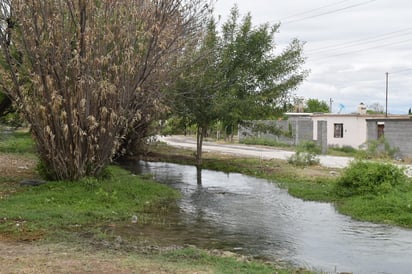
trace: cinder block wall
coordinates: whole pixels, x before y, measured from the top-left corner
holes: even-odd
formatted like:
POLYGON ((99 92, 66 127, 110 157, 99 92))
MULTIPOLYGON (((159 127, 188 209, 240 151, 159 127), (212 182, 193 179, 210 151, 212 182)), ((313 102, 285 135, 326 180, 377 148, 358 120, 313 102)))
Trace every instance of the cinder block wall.
POLYGON ((412 121, 404 120, 400 120, 396 121, 385 121, 384 135, 386 139, 391 147, 398 147, 401 155, 407 157, 412 158, 412 121))
POLYGON ((310 119, 304 119, 294 119, 282 120, 278 121, 276 120, 254 121, 248 121, 251 122, 255 122, 264 123, 275 126, 281 129, 282 131, 287 132, 291 129, 292 131, 292 137, 281 135, 277 136, 272 134, 259 133, 255 133, 249 128, 243 125, 239 125, 239 141, 245 138, 252 137, 256 137, 263 138, 272 139, 278 142, 287 144, 292 145, 296 145, 304 141, 313 141, 313 121, 310 119))
MULTIPOLYGON (((381 122, 384 122, 384 136, 391 148, 398 148, 401 156, 405 157, 412 158, 412 120, 406 120, 404 119, 400 120, 396 120, 388 119, 381 122)), ((378 120, 369 120, 367 123, 367 134, 368 140, 377 140, 377 124, 378 120)))

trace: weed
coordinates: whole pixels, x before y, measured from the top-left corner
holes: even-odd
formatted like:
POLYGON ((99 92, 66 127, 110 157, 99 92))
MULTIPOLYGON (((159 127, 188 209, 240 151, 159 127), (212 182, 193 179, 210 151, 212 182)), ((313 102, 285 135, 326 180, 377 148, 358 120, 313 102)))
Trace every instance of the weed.
POLYGON ((303 142, 298 145, 296 151, 297 152, 288 159, 288 163, 294 165, 294 166, 303 167, 308 166, 315 165, 319 164, 319 159, 316 155, 320 154, 320 150, 319 146, 317 146, 315 142, 307 141, 308 142, 303 142))
POLYGON ((292 146, 281 142, 276 141, 275 139, 265 138, 252 137, 248 137, 246 138, 242 138, 240 141, 240 143, 244 144, 253 145, 259 145, 277 147, 285 148, 289 148, 292 146))
POLYGON ((399 153, 399 149, 397 148, 392 148, 389 144, 386 139, 382 137, 378 140, 375 140, 367 142, 364 146, 366 147, 364 150, 360 150, 356 156, 356 158, 361 160, 374 159, 380 159, 389 160, 394 159, 397 153, 399 153))

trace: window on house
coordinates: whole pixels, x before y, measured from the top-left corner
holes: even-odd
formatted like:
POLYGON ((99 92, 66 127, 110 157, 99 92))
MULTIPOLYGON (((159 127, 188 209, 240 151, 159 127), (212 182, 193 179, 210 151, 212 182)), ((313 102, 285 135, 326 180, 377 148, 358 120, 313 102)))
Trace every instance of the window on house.
POLYGON ((379 122, 377 126, 378 129, 377 136, 379 140, 381 138, 384 137, 384 124, 379 124, 379 122))
POLYGON ((343 124, 334 124, 334 138, 343 138, 343 124))

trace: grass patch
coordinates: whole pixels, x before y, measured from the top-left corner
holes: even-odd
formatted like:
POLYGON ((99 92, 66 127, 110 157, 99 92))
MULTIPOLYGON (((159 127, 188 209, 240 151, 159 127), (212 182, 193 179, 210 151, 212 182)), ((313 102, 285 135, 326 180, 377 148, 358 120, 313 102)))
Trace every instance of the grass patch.
POLYGON ((360 151, 350 146, 344 146, 342 147, 329 147, 328 150, 328 155, 338 156, 351 157, 356 157, 358 154, 359 152, 360 151))
POLYGON ((242 138, 239 143, 249 145, 258 145, 275 147, 284 148, 292 148, 294 147, 290 145, 285 143, 279 142, 273 139, 265 138, 252 137, 248 137, 246 138, 242 138))
POLYGON ((343 200, 337 205, 340 212, 351 216, 355 219, 400 226, 410 228, 412 228, 412 186, 408 185, 407 189, 398 189, 386 194, 377 196, 373 195, 355 196, 343 200))
POLYGON ((205 251, 193 248, 187 248, 164 254, 163 257, 167 262, 184 262, 191 265, 208 266, 212 268, 214 273, 236 274, 239 273, 259 273, 263 274, 266 273, 270 274, 275 273, 312 273, 304 270, 298 272, 293 270, 284 269, 257 261, 252 261, 250 262, 234 254, 226 253, 220 256, 215 256, 205 251))
POLYGON ((13 131, 8 133, 0 133, 0 153, 16 153, 23 154, 27 153, 30 154, 35 153, 35 145, 29 133, 24 131, 13 131))
POLYGON ((36 187, 24 187, 16 186, 16 193, 0 200, 0 230, 7 233, 40 232, 46 233, 52 230, 66 229, 72 227, 93 226, 111 222, 128 220, 137 213, 140 217, 139 221, 144 221, 145 216, 152 214, 165 214, 178 196, 176 191, 168 187, 151 181, 142 177, 135 176, 117 166, 111 166, 110 171, 112 175, 110 179, 100 180, 92 178, 87 178, 77 182, 52 182, 36 187))

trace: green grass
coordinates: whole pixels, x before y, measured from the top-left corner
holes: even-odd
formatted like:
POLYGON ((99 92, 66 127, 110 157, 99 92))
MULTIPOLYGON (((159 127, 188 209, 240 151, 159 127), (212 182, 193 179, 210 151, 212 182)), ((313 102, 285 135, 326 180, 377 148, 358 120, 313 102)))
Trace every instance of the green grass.
POLYGON ((302 270, 298 272, 293 270, 280 268, 272 265, 268 265, 257 261, 250 262, 243 260, 238 256, 231 256, 230 254, 227 256, 215 256, 211 255, 207 252, 193 248, 188 248, 164 254, 163 257, 167 262, 184 262, 191 265, 197 265, 202 266, 207 265, 214 269, 214 273, 236 274, 239 273, 258 273, 262 274, 269 273, 267 274, 278 273, 313 273, 302 270))
POLYGON ((0 133, 0 153, 17 153, 21 154, 28 153, 34 153, 35 151, 35 147, 34 142, 31 137, 30 134, 31 133, 18 131, 14 131, 10 133, 0 133))
POLYGON ((412 186, 410 185, 406 188, 396 189, 384 195, 369 195, 355 196, 341 200, 337 205, 340 212, 351 216, 355 219, 400 226, 410 228, 412 228, 412 186))
POLYGON ((176 191, 166 186, 154 182, 143 177, 135 176, 118 167, 112 166, 109 171, 112 175, 110 179, 100 180, 92 178, 87 178, 77 182, 52 182, 36 187, 20 187, 16 193, 0 200, 0 215, 3 219, 0 223, 0 230, 9 232, 30 231, 45 231, 64 229, 73 226, 82 226, 97 225, 111 222, 129 220, 134 214, 139 215, 141 222, 143 217, 152 214, 167 213, 168 207, 174 204, 174 200, 180 196, 176 191))
POLYGON ((246 138, 242 138, 240 142, 240 143, 250 145, 259 145, 276 147, 283 148, 293 148, 293 146, 280 142, 277 141, 273 139, 265 138, 250 137, 246 138))

